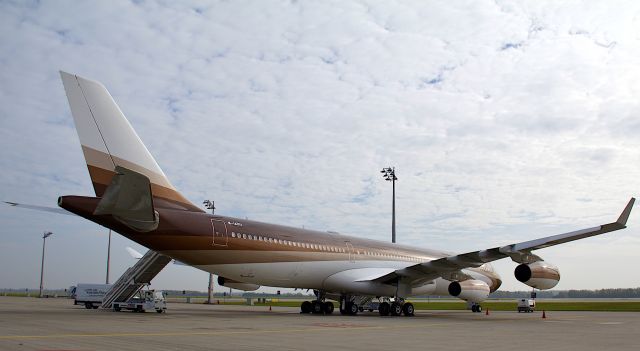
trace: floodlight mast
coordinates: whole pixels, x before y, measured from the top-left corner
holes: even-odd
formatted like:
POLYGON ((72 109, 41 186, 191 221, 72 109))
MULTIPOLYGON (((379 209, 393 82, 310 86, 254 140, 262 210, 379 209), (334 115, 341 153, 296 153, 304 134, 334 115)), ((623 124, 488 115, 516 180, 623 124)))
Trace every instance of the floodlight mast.
POLYGON ((382 168, 381 172, 385 180, 392 182, 392 190, 393 188, 392 197, 392 243, 396 243, 396 230, 395 207, 395 181, 399 179, 395 176, 395 167, 382 168))
POLYGON ((109 229, 108 244, 107 256, 106 271, 106 284, 109 284, 110 268, 110 257, 111 237, 111 229, 109 229))
MULTIPOLYGON (((213 297, 214 283, 213 274, 211 273, 209 274, 208 293, 207 304, 212 304, 213 297)), ((212 214, 214 214, 215 208, 214 201, 208 200, 204 200, 203 203, 206 209, 210 209, 212 214)))
POLYGON ((44 264, 45 250, 46 242, 46 238, 52 235, 54 233, 50 232, 44 232, 43 237, 43 247, 42 251, 41 268, 40 287, 39 291, 39 295, 40 299, 43 295, 42 296, 43 290, 43 280, 44 264))

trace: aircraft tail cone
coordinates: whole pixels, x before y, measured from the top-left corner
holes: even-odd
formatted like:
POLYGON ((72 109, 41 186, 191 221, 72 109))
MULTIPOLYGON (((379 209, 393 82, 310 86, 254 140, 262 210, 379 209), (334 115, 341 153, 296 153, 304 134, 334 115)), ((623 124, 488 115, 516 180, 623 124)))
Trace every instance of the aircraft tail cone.
POLYGON ((548 318, 546 316, 546 313, 544 309, 543 311, 542 318, 544 319, 548 318))

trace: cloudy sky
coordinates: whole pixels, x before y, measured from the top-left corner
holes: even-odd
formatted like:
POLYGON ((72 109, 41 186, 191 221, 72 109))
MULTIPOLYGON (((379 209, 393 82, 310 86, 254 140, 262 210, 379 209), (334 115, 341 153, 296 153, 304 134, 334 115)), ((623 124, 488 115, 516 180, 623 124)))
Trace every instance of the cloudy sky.
MULTIPOLYGON (((640 184, 640 3, 636 1, 231 1, 209 2, 102 1, 0 1, 0 200, 55 206, 58 195, 93 195, 92 189, 58 71, 64 70, 103 82, 174 185, 196 204, 212 198, 220 214, 379 239, 390 240, 391 186, 378 172, 385 166, 397 167, 397 242, 461 253, 613 222, 640 184)), ((18 209, 0 206, 0 288, 38 287, 43 230, 56 233, 47 240, 46 287, 63 288, 78 282, 102 282, 105 274, 107 230, 80 218, 18 209)), ((540 256, 560 267, 563 277, 556 289, 626 287, 640 287, 640 275, 634 273, 640 254, 640 210, 633 212, 627 230, 539 251, 540 256)), ((156 288, 205 290, 207 274, 185 266, 170 266, 153 281, 156 288)), ((134 262, 124 248, 145 249, 116 234, 112 244, 112 281, 134 262)), ((505 260, 496 264, 508 290, 527 288, 512 277, 513 263, 505 260)))

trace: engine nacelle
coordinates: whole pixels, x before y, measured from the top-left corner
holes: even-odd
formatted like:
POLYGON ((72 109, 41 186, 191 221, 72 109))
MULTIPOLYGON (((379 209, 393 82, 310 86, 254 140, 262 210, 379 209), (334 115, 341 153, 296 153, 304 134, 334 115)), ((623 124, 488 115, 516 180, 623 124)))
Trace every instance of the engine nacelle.
POLYGON ((544 261, 538 261, 530 264, 521 264, 516 267, 514 273, 517 280, 531 287, 542 290, 550 289, 556 286, 560 279, 560 274, 558 268, 544 261))
POLYGON ((219 276, 218 279, 218 284, 222 286, 228 287, 234 289, 246 291, 252 291, 256 290, 261 287, 260 286, 255 284, 239 282, 226 278, 219 276))
POLYGON ((457 281, 449 283, 448 290, 449 294, 455 297, 468 301, 476 303, 480 303, 488 298, 490 292, 490 288, 484 281, 478 280, 466 280, 458 283, 457 281))

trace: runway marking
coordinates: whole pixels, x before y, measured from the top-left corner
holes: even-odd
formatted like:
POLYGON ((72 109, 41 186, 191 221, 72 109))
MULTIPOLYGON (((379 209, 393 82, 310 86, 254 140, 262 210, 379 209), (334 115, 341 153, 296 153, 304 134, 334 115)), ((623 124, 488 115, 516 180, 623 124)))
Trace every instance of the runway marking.
POLYGON ((622 322, 600 322, 597 324, 604 325, 619 325, 624 323, 622 322))
POLYGON ((123 337, 139 337, 162 336, 205 336, 228 335, 263 334, 276 333, 309 332, 330 331, 336 331, 369 330, 382 329, 386 330, 400 328, 418 328, 450 325, 450 323, 424 324, 405 326, 369 326, 331 327, 324 326, 319 328, 317 327, 293 329, 248 330, 238 331, 227 330, 212 332, 178 332, 156 333, 113 333, 91 334, 66 334, 44 335, 1 335, 0 340, 31 339, 77 338, 123 337))
POLYGON ((337 328, 344 328, 371 327, 373 326, 353 323, 313 323, 312 326, 320 327, 337 328))

